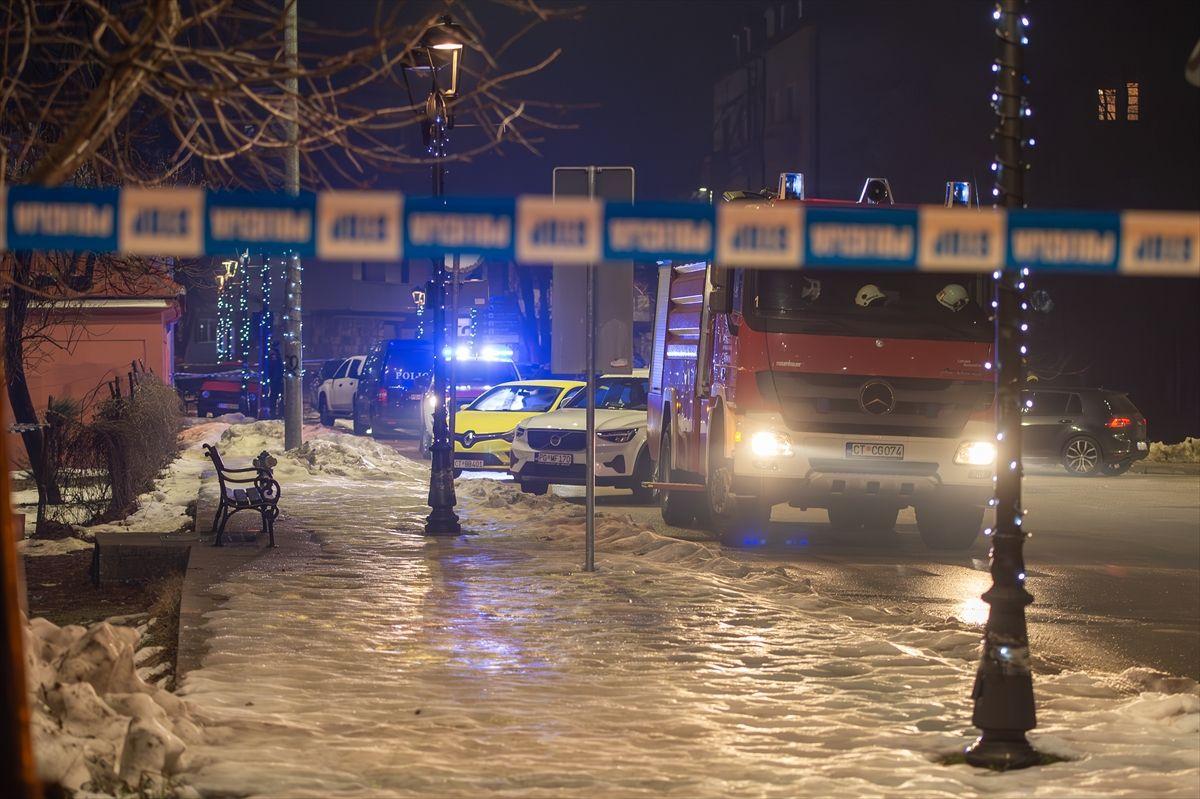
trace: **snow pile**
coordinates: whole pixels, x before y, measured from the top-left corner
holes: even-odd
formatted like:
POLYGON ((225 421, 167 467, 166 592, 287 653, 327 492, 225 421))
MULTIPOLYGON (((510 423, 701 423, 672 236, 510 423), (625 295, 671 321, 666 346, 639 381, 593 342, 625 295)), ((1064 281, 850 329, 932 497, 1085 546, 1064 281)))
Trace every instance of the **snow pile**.
POLYGON ((222 437, 218 447, 223 455, 252 457, 262 451, 272 452, 280 462, 275 468, 277 477, 304 475, 316 476, 320 475, 360 479, 418 478, 427 467, 401 455, 392 448, 367 438, 356 436, 322 427, 313 435, 306 429, 306 440, 296 450, 282 454, 283 423, 279 421, 264 421, 230 427, 222 437))
POLYGON ((1195 463, 1200 462, 1200 439, 1188 436, 1183 441, 1173 444, 1167 444, 1163 442, 1151 442, 1146 460, 1156 462, 1187 463, 1195 463))
POLYGON ((117 794, 129 790, 162 790, 167 782, 188 767, 186 747, 203 739, 187 703, 164 689, 146 683, 138 674, 136 666, 139 630, 102 621, 86 629, 77 625, 59 627, 40 617, 25 625, 25 645, 31 709, 31 726, 39 776, 44 780, 61 785, 70 790, 117 794))

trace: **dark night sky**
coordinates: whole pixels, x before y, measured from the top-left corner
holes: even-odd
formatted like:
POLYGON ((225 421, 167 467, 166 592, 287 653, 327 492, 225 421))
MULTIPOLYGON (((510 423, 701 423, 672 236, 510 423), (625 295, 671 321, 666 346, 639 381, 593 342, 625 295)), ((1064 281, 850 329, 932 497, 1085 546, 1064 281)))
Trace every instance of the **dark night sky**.
POLYGON ((565 49, 559 61, 544 73, 522 84, 531 97, 597 106, 571 112, 570 117, 580 129, 556 134, 545 143, 541 160, 524 153, 518 148, 505 147, 505 157, 481 159, 478 163, 458 167, 451 180, 471 193, 496 194, 549 191, 553 165, 635 165, 640 199, 667 199, 679 197, 697 187, 700 162, 711 146, 712 85, 721 70, 729 67, 731 33, 750 10, 762 4, 719 0, 600 0, 590 3, 581 22, 553 22, 528 41, 523 51, 538 54, 559 45, 565 49))

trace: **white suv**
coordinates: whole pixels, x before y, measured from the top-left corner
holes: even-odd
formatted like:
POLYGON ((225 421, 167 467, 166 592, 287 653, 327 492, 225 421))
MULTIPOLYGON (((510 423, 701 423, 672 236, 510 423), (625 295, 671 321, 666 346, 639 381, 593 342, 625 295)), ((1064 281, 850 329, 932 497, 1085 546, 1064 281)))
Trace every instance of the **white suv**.
POLYGON ((320 418, 321 424, 328 427, 334 425, 334 418, 348 418, 352 415, 354 398, 357 388, 359 376, 366 356, 356 355, 345 359, 333 375, 322 382, 318 388, 316 405, 320 418))
MULTIPOLYGON (((631 375, 605 375, 598 379, 596 393, 596 485, 630 488, 639 501, 647 502, 655 499, 655 491, 643 487, 642 483, 653 479, 653 466, 646 444, 648 374, 646 370, 637 370, 631 375)), ((514 432, 510 472, 526 493, 545 494, 550 484, 584 485, 586 460, 586 393, 581 390, 558 410, 533 417, 517 425, 514 432)))

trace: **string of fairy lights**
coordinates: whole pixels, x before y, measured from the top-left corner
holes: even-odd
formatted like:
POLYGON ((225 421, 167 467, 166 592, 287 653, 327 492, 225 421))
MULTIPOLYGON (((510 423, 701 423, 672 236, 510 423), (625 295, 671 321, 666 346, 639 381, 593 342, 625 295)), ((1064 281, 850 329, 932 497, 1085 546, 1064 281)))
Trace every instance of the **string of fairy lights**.
MULTIPOLYGON (((1009 180, 1007 173, 1011 171, 1023 174, 1031 167, 1022 155, 1026 149, 1036 146, 1036 139, 1032 136, 1024 138, 1014 135, 1014 124, 1032 117, 1032 109, 1020 89, 1030 84, 1029 76, 1020 69, 1000 56, 993 61, 990 71, 997 77, 990 99, 997 120, 991 139, 1008 139, 996 148, 998 153, 990 168, 994 175, 992 194, 996 206, 1025 207, 1021 179, 1009 180), (1004 153, 1016 153, 1015 161, 1007 159, 1004 153)), ((998 4, 992 10, 995 36, 1005 43, 1023 48, 1029 45, 1030 18, 1022 12, 1015 27, 1007 17, 1012 15, 998 4), (1010 34, 1010 28, 1017 31, 1016 37, 1010 34)), ((1022 377, 1028 362, 1029 349, 1026 339, 1029 332, 1027 290, 1030 268, 1023 267, 1016 285, 1020 314, 1017 326, 1021 339, 1018 346, 1022 377)), ((1007 510, 1013 514, 1012 521, 1017 528, 1022 528, 1025 512, 1018 501, 1017 507, 1009 509, 998 508, 1000 498, 993 495, 988 504, 1000 512, 1007 510)), ((1007 466, 1010 472, 1020 473, 1022 469, 1019 453, 1006 464, 997 464, 998 469, 1007 466)), ((998 429, 996 435, 998 447, 1005 441, 1005 430, 998 429)), ((999 301, 993 298, 990 305, 994 313, 999 313, 999 301)), ((992 276, 996 284, 1004 277, 1001 271, 995 271, 992 276)), ((989 526, 984 529, 984 535, 992 536, 996 528, 989 526)), ((1026 575, 1022 570, 1017 577, 1023 582, 1026 575)), ((989 361, 985 366, 989 371, 994 368, 989 361)), ((1031 400, 1025 400, 1026 408, 1032 405, 1031 400)), ((993 483, 998 483, 998 477, 993 475, 993 483)))
MULTIPOLYGON (((234 260, 223 261, 217 277, 217 311, 216 352, 218 362, 239 361, 241 391, 244 398, 249 397, 251 383, 255 375, 251 368, 251 355, 253 320, 250 310, 253 289, 250 252, 245 250, 234 260)), ((272 287, 275 280, 270 259, 263 255, 258 269, 261 315, 259 319, 260 367, 260 398, 273 396, 273 392, 281 388, 272 384, 270 370, 265 367, 272 348, 274 335, 272 287)))

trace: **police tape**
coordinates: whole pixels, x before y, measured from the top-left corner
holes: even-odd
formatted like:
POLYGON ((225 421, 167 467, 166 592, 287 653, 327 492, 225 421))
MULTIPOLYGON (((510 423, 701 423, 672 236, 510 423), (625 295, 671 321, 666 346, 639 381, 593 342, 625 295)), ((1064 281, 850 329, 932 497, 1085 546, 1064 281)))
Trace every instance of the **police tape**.
POLYGON ((179 188, 84 189, 13 186, 1 191, 0 250, 80 250, 161 256, 230 258, 241 252, 288 254, 328 261, 397 261, 405 257, 438 257, 456 253, 509 259, 532 264, 586 264, 607 261, 709 261, 752 268, 859 268, 934 271, 988 271, 1025 266, 1045 271, 1200 277, 1200 213, 1176 211, 1060 211, 945 208, 829 207, 802 204, 657 202, 617 203, 574 197, 519 196, 514 198, 410 197, 388 191, 331 191, 297 196, 179 188))

